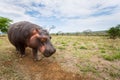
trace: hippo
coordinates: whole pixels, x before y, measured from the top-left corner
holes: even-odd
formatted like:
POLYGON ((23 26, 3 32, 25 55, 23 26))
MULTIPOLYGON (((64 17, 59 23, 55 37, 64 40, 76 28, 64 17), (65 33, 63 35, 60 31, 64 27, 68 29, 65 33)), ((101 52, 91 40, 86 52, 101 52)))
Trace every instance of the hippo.
POLYGON ((8 38, 10 42, 14 47, 15 45, 15 47, 18 53, 19 52, 21 56, 21 57, 25 56, 25 48, 28 47, 32 48, 33 57, 35 60, 39 60, 38 56, 38 52, 39 52, 45 57, 50 57, 54 52, 55 54, 56 50, 52 44, 51 41, 51 37, 48 31, 37 25, 33 23, 26 21, 19 21, 21 22, 17 22, 10 25, 8 31, 8 38))

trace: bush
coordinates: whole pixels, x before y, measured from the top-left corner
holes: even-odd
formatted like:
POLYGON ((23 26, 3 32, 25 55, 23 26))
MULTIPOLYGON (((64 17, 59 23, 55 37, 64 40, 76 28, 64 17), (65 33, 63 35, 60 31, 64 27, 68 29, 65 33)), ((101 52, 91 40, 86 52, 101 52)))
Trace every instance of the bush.
POLYGON ((116 39, 118 36, 120 39, 120 25, 119 25, 115 27, 112 27, 107 31, 111 39, 116 39))

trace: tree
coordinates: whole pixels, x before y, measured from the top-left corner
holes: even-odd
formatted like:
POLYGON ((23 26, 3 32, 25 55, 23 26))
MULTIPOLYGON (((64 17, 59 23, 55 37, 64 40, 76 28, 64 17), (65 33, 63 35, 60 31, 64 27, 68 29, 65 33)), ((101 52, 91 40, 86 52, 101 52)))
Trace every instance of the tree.
POLYGON ((0 31, 6 33, 8 29, 9 24, 13 21, 7 18, 1 17, 0 18, 0 31))
POLYGON ((80 32, 75 32, 75 34, 76 36, 80 35, 80 32))
POLYGON ((116 27, 118 34, 119 39, 120 37, 120 24, 116 26, 116 27))
POLYGON ((59 31, 55 34, 58 35, 62 34, 62 31, 59 31))
POLYGON ((111 39, 117 39, 115 38, 120 37, 120 25, 115 26, 117 27, 112 27, 107 31, 111 39))
POLYGON ((53 24, 49 29, 48 31, 50 32, 52 28, 53 30, 55 27, 53 24))
POLYGON ((93 30, 88 29, 82 32, 84 33, 84 34, 88 36, 89 35, 91 35, 92 31, 93 30))

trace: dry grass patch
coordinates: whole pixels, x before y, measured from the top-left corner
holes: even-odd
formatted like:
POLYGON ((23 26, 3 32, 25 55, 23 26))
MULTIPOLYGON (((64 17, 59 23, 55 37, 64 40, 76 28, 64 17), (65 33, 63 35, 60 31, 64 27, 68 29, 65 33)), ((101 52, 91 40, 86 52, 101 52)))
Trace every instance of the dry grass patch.
POLYGON ((16 54, 15 49, 9 42, 7 38, 7 36, 3 37, 0 37, 0 80, 31 80, 29 79, 34 80, 119 80, 120 78, 120 66, 119 68, 120 62, 120 39, 112 40, 105 37, 93 36, 52 36, 52 42, 56 48, 57 50, 57 52, 52 56, 48 58, 46 58, 39 62, 34 62, 32 58, 33 58, 32 55, 31 50, 29 49, 26 50, 27 56, 26 56, 22 59, 19 58, 16 54))

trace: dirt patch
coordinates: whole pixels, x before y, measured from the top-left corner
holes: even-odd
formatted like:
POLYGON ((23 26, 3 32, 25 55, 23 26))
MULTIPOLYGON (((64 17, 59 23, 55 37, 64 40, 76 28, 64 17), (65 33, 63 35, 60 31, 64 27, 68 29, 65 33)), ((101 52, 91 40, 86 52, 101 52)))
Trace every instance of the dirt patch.
POLYGON ((20 69, 21 73, 23 73, 25 77, 25 79, 34 80, 88 80, 89 78, 90 77, 86 77, 79 75, 81 74, 77 74, 70 72, 68 72, 62 69, 58 62, 57 62, 51 58, 44 58, 43 60, 35 62, 34 60, 33 62, 32 55, 31 53, 29 54, 23 58, 18 60, 18 66, 16 66, 20 69))

